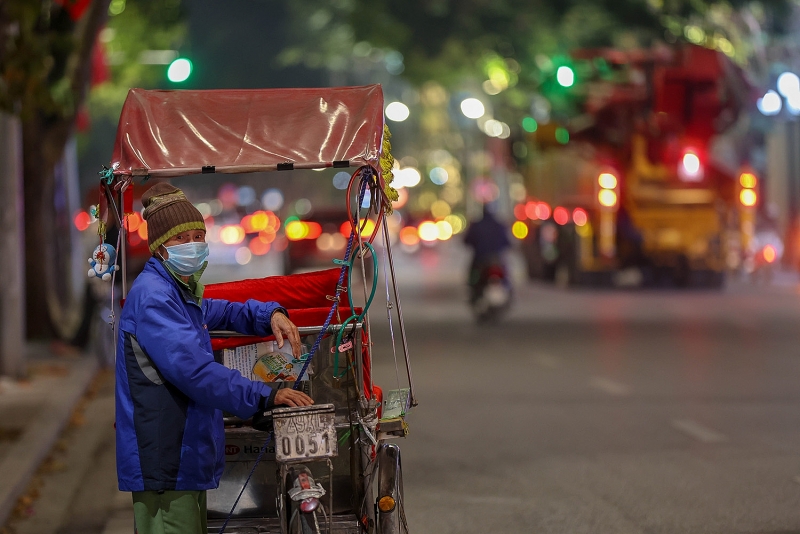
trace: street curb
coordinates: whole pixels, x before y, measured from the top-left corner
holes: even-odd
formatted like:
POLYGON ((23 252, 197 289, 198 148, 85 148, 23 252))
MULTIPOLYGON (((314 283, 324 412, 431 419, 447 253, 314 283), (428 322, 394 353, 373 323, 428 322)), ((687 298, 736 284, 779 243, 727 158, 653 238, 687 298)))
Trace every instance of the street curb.
POLYGON ((71 372, 66 379, 64 388, 60 390, 57 398, 51 398, 42 406, 40 414, 31 422, 0 464, 0 471, 5 477, 0 489, 0 527, 6 523, 19 497, 25 492, 37 469, 52 449, 58 438, 66 426, 75 407, 99 369, 97 358, 85 356, 71 366, 71 372))

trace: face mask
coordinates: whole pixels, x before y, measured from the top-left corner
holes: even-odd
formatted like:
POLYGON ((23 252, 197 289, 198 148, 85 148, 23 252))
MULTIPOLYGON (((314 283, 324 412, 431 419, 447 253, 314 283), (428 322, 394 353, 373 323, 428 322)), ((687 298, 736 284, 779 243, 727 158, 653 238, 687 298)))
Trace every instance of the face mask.
POLYGON ((183 276, 189 276, 200 270, 208 256, 208 244, 204 242, 192 242, 168 247, 165 247, 169 255, 164 262, 177 274, 183 276))

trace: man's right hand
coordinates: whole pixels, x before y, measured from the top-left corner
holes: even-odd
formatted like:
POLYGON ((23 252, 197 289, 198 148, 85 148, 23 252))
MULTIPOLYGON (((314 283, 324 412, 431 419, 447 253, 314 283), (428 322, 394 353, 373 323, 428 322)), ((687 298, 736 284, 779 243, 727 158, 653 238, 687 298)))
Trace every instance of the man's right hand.
POLYGON ((277 391, 274 400, 274 405, 279 406, 283 405, 292 407, 309 406, 315 403, 313 399, 304 393, 299 391, 288 388, 282 388, 277 391))

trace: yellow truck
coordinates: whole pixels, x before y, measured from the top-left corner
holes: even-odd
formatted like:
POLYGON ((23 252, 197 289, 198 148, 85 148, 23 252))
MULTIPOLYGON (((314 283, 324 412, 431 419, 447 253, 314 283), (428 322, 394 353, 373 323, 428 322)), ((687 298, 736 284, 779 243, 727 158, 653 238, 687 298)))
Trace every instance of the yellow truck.
POLYGON ((729 83, 724 55, 698 47, 687 47, 665 60, 651 61, 649 90, 635 91, 623 85, 622 98, 612 98, 619 85, 604 88, 609 102, 593 110, 593 122, 581 131, 572 130, 570 142, 564 145, 545 143, 546 127, 530 138, 534 155, 522 172, 530 198, 516 209, 517 218, 526 221, 530 229, 523 246, 530 276, 554 279, 561 284, 599 282, 624 284, 670 281, 678 285, 722 286, 726 271, 737 269, 751 251, 758 199, 758 178, 745 161, 719 161, 719 147, 737 115, 730 110, 740 111, 739 102, 720 98, 729 83), (718 118, 732 116, 726 123, 718 118))

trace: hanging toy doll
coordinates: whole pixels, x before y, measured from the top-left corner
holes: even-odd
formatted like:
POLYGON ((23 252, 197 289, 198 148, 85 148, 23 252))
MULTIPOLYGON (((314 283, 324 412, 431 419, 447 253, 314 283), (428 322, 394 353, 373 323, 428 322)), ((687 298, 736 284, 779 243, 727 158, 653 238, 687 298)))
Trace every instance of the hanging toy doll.
POLYGON ((112 277, 112 273, 117 270, 116 259, 116 249, 111 245, 106 243, 102 243, 95 248, 89 261, 91 268, 88 272, 89 277, 96 277, 106 281, 110 281, 112 277))

